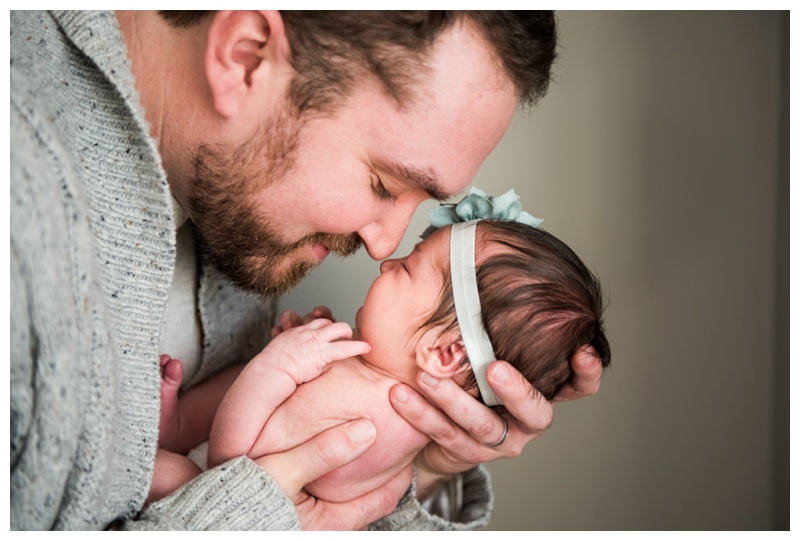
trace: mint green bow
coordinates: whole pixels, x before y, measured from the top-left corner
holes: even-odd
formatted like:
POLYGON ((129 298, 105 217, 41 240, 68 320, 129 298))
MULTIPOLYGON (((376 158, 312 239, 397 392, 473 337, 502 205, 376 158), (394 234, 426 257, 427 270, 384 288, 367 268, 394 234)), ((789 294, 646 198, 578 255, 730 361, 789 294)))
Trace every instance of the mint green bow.
POLYGON ((479 219, 490 219, 514 221, 526 224, 537 228, 543 221, 522 210, 519 198, 513 189, 498 197, 494 197, 474 187, 469 190, 467 196, 457 204, 446 204, 429 210, 429 216, 430 226, 423 233, 421 237, 425 238, 442 226, 479 219))

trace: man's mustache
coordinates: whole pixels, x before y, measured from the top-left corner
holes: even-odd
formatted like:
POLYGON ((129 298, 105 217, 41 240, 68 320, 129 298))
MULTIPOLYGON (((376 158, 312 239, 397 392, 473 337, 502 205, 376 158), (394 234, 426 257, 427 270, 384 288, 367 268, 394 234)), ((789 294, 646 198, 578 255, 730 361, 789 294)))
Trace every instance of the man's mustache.
POLYGON ((288 252, 297 248, 311 244, 320 244, 324 246, 331 252, 342 257, 346 257, 355 254, 362 245, 361 239, 356 233, 348 234, 313 233, 307 236, 290 246, 288 252))

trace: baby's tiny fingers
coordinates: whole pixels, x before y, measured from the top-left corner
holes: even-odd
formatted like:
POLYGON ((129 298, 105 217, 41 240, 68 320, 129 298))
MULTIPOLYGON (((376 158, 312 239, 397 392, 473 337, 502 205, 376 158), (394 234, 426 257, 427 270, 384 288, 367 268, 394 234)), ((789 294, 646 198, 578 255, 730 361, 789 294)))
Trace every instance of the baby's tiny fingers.
POLYGON ((322 329, 330 325, 331 325, 331 321, 324 319, 315 319, 311 321, 302 325, 302 329, 317 330, 322 329))
POLYGON ((302 324, 302 320, 299 315, 295 311, 291 310, 285 310, 278 316, 278 326, 284 331, 302 324))
POLYGON ((330 345, 330 354, 332 359, 337 360, 345 359, 351 357, 368 353, 371 351, 371 346, 368 342, 358 341, 344 340, 342 341, 332 342, 330 345))
POLYGON ((308 324, 308 326, 314 325, 321 321, 326 323, 319 326, 319 337, 327 341, 332 341, 345 338, 350 338, 352 335, 352 329, 347 323, 341 322, 332 323, 328 320, 320 319, 308 324))
POLYGON ((332 321, 336 321, 333 317, 332 312, 328 307, 324 306, 317 306, 312 310, 312 314, 317 318, 323 318, 328 319, 332 321))

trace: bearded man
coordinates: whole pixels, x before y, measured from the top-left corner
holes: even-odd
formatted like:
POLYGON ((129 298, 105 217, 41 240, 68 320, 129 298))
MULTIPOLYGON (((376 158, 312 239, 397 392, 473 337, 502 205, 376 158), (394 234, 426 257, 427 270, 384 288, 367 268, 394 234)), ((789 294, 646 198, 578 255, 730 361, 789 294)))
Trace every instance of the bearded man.
MULTIPOLYGON (((553 408, 517 373, 498 360, 487 376, 506 405, 505 420, 447 381, 419 380, 425 397, 401 385, 390 396, 397 411, 434 440, 418 462, 413 484, 409 472, 350 502, 333 504, 307 497, 301 487, 362 454, 374 442, 375 428, 365 421, 342 425, 268 461, 240 457, 200 475, 171 495, 144 507, 155 467, 159 413, 159 353, 169 353, 184 360, 186 386, 194 386, 230 364, 246 362, 264 347, 275 318, 276 299, 332 252, 343 256, 363 245, 376 261, 394 252, 417 206, 427 198, 444 200, 463 190, 504 134, 518 105, 534 103, 547 89, 557 36, 552 12, 314 12, 224 11, 208 12, 11 12, 11 526, 15 529, 360 529, 471 529, 487 524, 492 494, 482 462, 515 455, 549 426, 553 408), (445 493, 458 495, 438 516, 419 502, 445 493)), ((572 360, 576 375, 562 399, 592 395, 599 386, 601 365, 588 351, 572 360)))

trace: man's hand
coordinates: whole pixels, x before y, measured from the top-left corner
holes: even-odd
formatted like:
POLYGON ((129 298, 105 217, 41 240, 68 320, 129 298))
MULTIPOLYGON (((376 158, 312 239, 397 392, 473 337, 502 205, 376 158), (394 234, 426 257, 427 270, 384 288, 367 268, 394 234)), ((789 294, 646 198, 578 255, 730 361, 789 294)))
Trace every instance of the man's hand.
POLYGON ((350 530, 365 529, 369 524, 391 512, 410 485, 412 473, 410 466, 382 487, 348 502, 332 503, 316 499, 302 490, 305 485, 335 469, 355 460, 374 443, 376 435, 375 427, 368 421, 363 419, 349 422, 332 428, 291 450, 254 459, 276 482, 295 505, 303 530, 350 530))
POLYGON ((592 347, 585 346, 575 354, 571 360, 571 366, 575 375, 557 394, 554 398, 554 402, 575 400, 596 394, 600 387, 602 372, 602 366, 592 347))
MULTIPOLYGON (((516 370, 505 361, 494 361, 487 370, 487 378, 491 387, 502 400, 505 407, 493 410, 481 404, 450 379, 439 380, 421 372, 416 379, 425 398, 405 384, 394 386, 389 396, 395 409, 411 424, 434 440, 417 456, 418 476, 418 497, 422 498, 438 483, 479 464, 502 458, 513 458, 520 454, 527 443, 541 435, 552 424, 553 406, 516 370), (508 432, 504 438, 505 427, 503 421, 507 422, 508 432), (503 440, 498 446, 490 446, 503 440)), ((556 400, 571 400, 592 395, 599 389, 602 365, 590 348, 584 348, 573 356, 571 362, 575 375, 570 383, 556 396, 556 400)))

